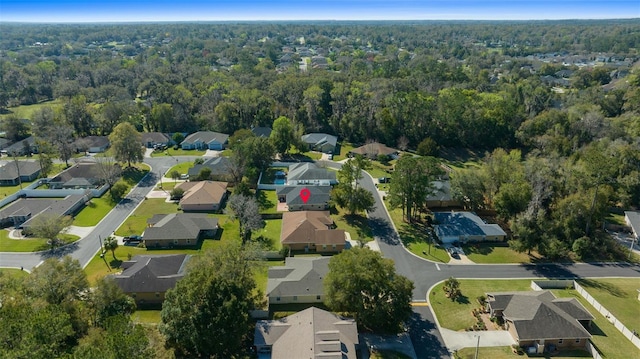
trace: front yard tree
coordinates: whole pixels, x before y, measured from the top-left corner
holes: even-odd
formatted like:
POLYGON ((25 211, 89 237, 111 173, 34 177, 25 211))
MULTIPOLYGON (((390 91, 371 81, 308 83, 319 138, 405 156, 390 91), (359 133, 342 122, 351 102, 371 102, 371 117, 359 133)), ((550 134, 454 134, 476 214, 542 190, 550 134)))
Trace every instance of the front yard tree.
POLYGON ((382 257, 379 253, 366 248, 355 247, 333 257, 329 263, 329 272, 323 281, 326 294, 326 304, 334 311, 354 313, 359 327, 376 332, 384 332, 397 333, 401 331, 404 323, 412 314, 411 303, 413 283, 403 276, 396 273, 393 261, 382 257))
POLYGON ((390 186, 390 204, 394 207, 401 207, 403 212, 403 216, 408 222, 412 222, 420 211, 426 207, 426 199, 433 191, 433 183, 443 172, 439 165, 438 161, 432 157, 416 157, 407 155, 400 158, 396 164, 393 179, 390 186))
POLYGON ((122 162, 127 162, 130 168, 132 162, 136 163, 142 161, 144 153, 144 149, 141 145, 141 138, 140 133, 136 130, 134 126, 127 122, 122 122, 115 127, 113 131, 109 136, 109 140, 113 149, 115 159, 122 162))
POLYGON ((445 296, 449 298, 451 301, 455 301, 460 295, 461 297, 460 285, 459 281, 453 277, 451 277, 443 282, 443 291, 445 292, 445 296))
POLYGON ((104 249, 107 250, 111 251, 113 256, 114 260, 118 260, 117 259, 115 255, 115 251, 118 247, 118 242, 116 238, 111 236, 110 236, 105 239, 104 244, 104 249))
POLYGON ((105 277, 98 280, 97 285, 91 290, 89 305, 92 312, 93 320, 95 326, 105 326, 108 318, 118 316, 123 316, 127 318, 136 310, 136 304, 134 299, 123 292, 114 280, 110 277, 105 277))
POLYGON ((368 211, 373 210, 375 201, 371 192, 359 186, 358 182, 363 176, 362 171, 370 168, 370 162, 362 156, 358 156, 348 160, 338 172, 337 176, 339 182, 332 192, 332 200, 339 206, 346 209, 351 214, 361 211, 368 211))
POLYGON ((232 220, 238 219, 239 222, 240 236, 242 240, 243 244, 250 240, 252 231, 259 229, 264 227, 264 222, 259 212, 259 207, 256 199, 252 196, 248 196, 240 194, 232 194, 229 199, 226 210, 227 213, 232 220))
POLYGON ((116 164, 112 158, 108 157, 96 157, 96 163, 98 170, 98 175, 101 181, 102 181, 108 185, 113 198, 113 185, 120 179, 122 172, 120 166, 116 164))
POLYGON ((28 228, 28 232, 32 233, 35 237, 47 239, 50 245, 52 250, 60 243, 58 236, 66 231, 73 221, 73 218, 69 216, 65 216, 61 217, 57 214, 45 212, 36 217, 32 222, 28 228))
POLYGON ((259 306, 260 293, 257 289, 252 270, 254 257, 252 252, 237 244, 230 244, 215 251, 208 251, 204 255, 194 257, 190 262, 190 268, 185 277, 178 282, 175 288, 169 290, 162 308, 160 330, 166 336, 166 346, 175 349, 177 357, 228 358, 235 357, 242 353, 246 337, 250 330, 251 320, 249 312, 259 306))
POLYGON ((169 173, 170 178, 174 179, 174 184, 177 183, 177 180, 180 179, 180 173, 176 170, 174 170, 169 173))

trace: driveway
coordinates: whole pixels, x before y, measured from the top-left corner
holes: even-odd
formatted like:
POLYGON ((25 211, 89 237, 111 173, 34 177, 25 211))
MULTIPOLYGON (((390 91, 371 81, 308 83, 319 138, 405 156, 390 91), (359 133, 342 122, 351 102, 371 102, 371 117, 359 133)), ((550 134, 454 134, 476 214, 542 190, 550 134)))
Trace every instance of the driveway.
POLYGON ((479 347, 483 347, 510 346, 516 343, 508 332, 504 330, 496 331, 481 331, 459 332, 444 328, 439 329, 448 349, 451 351, 458 350, 462 348, 481 346, 479 347), (478 337, 480 338, 478 342, 478 337))
POLYGON ((370 350, 388 350, 398 352, 404 354, 410 358, 417 359, 416 353, 413 346, 411 339, 407 333, 402 333, 397 335, 387 335, 365 334, 360 334, 360 342, 368 347, 369 351, 363 351, 362 359, 368 359, 370 356, 370 350))

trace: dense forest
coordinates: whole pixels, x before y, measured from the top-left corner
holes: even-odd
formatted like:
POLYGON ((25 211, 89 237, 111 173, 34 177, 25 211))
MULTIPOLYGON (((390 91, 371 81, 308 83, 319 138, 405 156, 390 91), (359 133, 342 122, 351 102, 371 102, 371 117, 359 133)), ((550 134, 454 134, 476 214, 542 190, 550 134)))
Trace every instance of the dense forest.
POLYGON ((602 253, 597 241, 588 241, 611 208, 637 207, 640 202, 640 75, 638 71, 640 24, 635 20, 602 21, 455 22, 178 23, 110 25, 46 25, 2 24, 0 43, 0 107, 4 112, 5 136, 17 141, 31 133, 64 132, 64 136, 106 135, 121 121, 131 122, 139 131, 188 132, 207 129, 231 134, 240 129, 270 125, 281 115, 291 120, 297 133, 327 132, 355 145, 374 140, 405 150, 417 150, 420 154, 438 156, 443 149, 464 148, 485 157, 480 167, 452 173, 453 192, 471 209, 492 208, 512 227, 516 246, 562 257, 571 251, 583 255, 602 253), (26 122, 11 114, 13 106, 43 104, 26 122))

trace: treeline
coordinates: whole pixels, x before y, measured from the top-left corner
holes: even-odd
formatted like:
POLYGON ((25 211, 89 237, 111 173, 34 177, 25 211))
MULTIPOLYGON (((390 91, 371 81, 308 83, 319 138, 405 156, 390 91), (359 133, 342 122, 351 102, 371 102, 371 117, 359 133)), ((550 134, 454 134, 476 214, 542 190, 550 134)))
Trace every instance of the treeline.
POLYGON ((243 24, 70 25, 23 26, 3 24, 0 106, 7 107, 56 99, 61 103, 57 116, 75 128, 79 136, 90 134, 107 135, 119 122, 129 121, 142 131, 185 132, 208 129, 229 133, 253 126, 270 126, 275 118, 285 115, 307 131, 325 131, 357 144, 374 138, 390 145, 414 148, 427 137, 441 146, 486 149, 529 146, 529 122, 542 112, 555 108, 564 111, 572 105, 583 103, 599 105, 597 111, 607 118, 627 115, 634 110, 633 100, 637 94, 637 76, 629 86, 618 88, 611 96, 599 86, 612 80, 607 72, 594 78, 592 71, 575 71, 580 88, 560 97, 522 66, 530 62, 525 58, 506 55, 512 50, 551 51, 557 47, 571 52, 584 53, 589 50, 584 41, 611 43, 604 51, 614 51, 622 57, 637 56, 638 24, 620 21, 608 23, 593 22, 381 24, 331 25, 243 24), (302 46, 299 37, 304 37, 304 46, 322 48, 330 62, 328 70, 312 69, 300 73, 296 63, 280 75, 274 70, 285 46, 302 46), (630 44, 624 50, 613 49, 622 42, 630 44), (230 66, 220 66, 221 60, 229 61, 230 66))

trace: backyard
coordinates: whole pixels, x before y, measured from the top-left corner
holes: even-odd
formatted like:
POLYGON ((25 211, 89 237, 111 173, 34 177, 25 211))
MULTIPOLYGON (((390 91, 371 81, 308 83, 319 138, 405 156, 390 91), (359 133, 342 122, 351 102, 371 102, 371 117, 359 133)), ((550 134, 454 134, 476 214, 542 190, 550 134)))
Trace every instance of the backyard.
POLYGON ((275 190, 258 190, 256 194, 257 201, 259 206, 260 214, 273 214, 278 213, 277 208, 278 203, 277 194, 275 190))
POLYGON ((282 247, 280 240, 281 229, 282 225, 282 219, 266 219, 265 222, 265 227, 256 231, 252 232, 252 238, 253 240, 265 245, 269 250, 279 251, 282 247))

